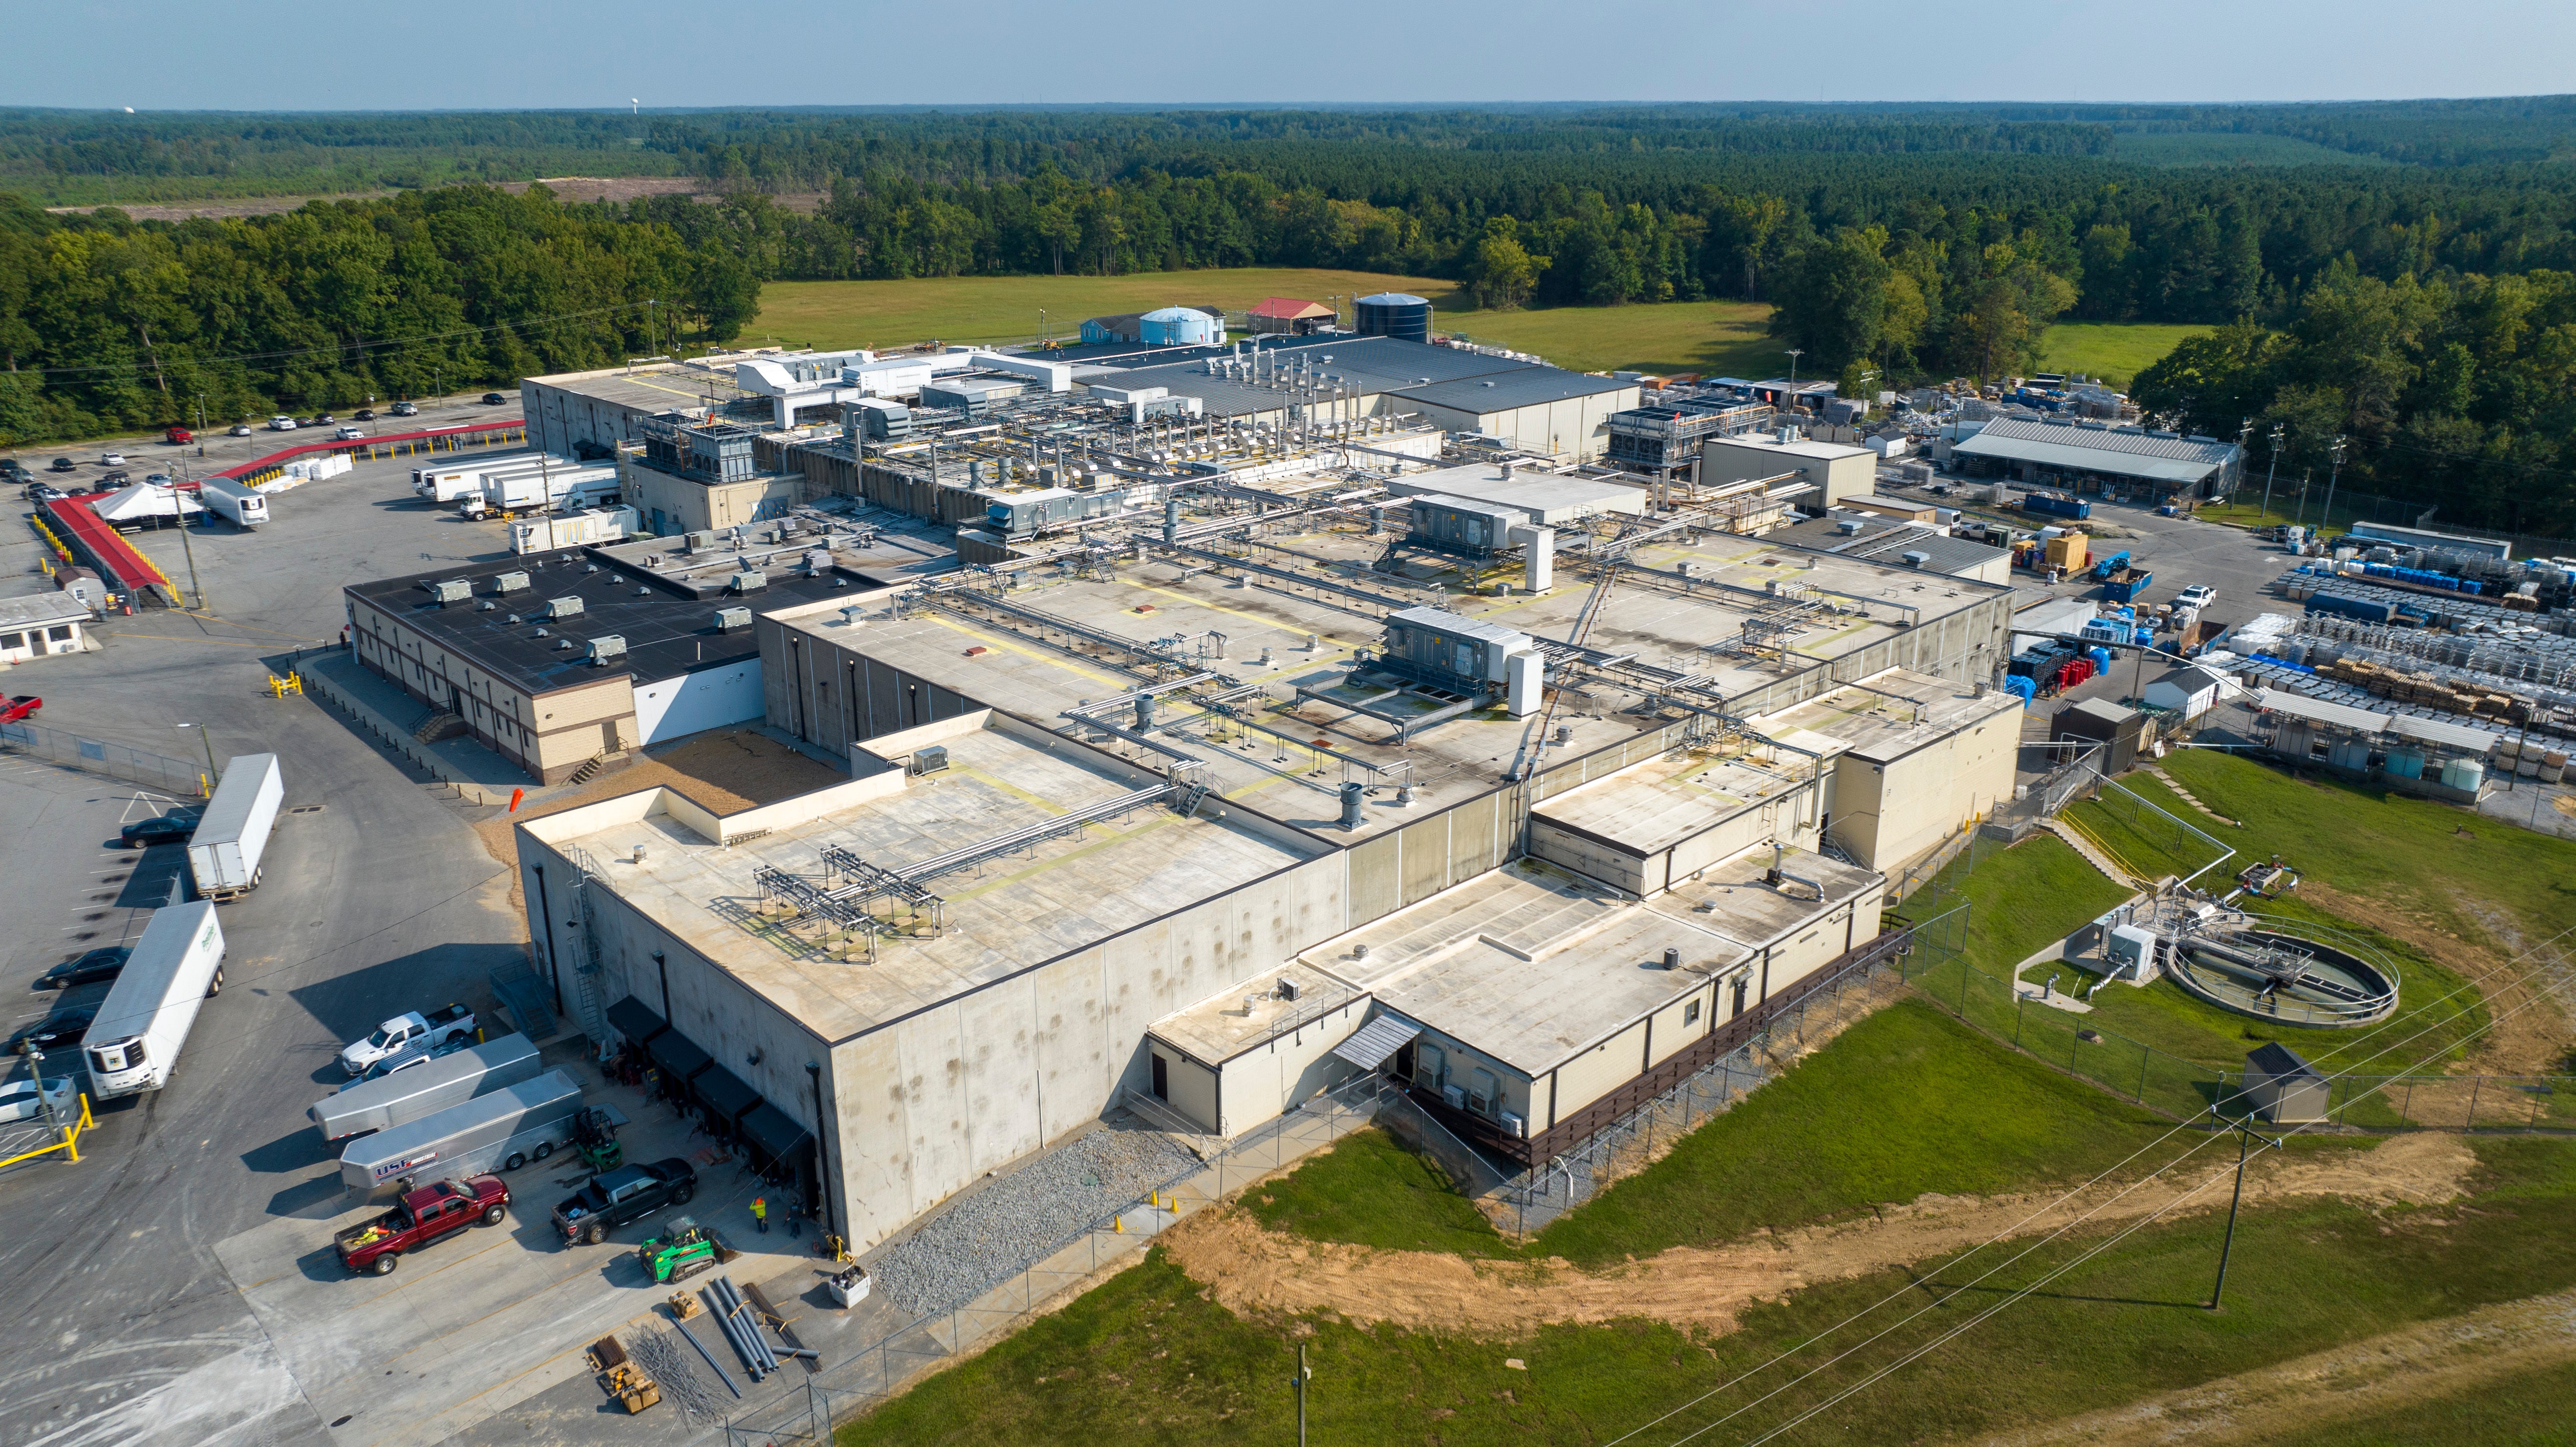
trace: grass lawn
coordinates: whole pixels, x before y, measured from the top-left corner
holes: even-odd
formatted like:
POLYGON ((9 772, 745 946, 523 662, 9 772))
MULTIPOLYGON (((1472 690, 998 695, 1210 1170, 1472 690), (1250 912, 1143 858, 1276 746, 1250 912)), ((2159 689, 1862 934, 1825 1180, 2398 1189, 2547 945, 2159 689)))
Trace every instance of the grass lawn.
POLYGON ((2445 804, 2338 782, 2298 779, 2274 768, 2213 750, 2184 749, 2167 756, 2161 766, 2215 811, 2246 822, 2243 830, 2223 831, 2249 860, 2277 852, 2312 880, 2411 917, 2432 930, 2515 954, 2490 924, 2503 925, 2536 944, 2576 925, 2576 841, 2535 833, 2445 804))
POLYGON ((2183 336, 2212 330, 2206 325, 2087 323, 2060 323, 2049 328, 2042 338, 2041 370, 2101 377, 2116 389, 2126 390, 2139 371, 2168 354, 2183 336))
POLYGON ((1267 1227, 1322 1241, 1346 1242, 1390 1250, 1435 1250, 1476 1259, 1518 1255, 1437 1166, 1380 1130, 1372 1128, 1354 1133, 1282 1178, 1247 1192, 1241 1204, 1267 1227))
POLYGON ((2272 1441, 2273 1447, 2563 1447, 2571 1438, 2570 1421, 2576 1419, 2576 1364, 2571 1362, 2464 1387, 2390 1411, 2342 1419, 2272 1441))
POLYGON ((1600 308, 1571 307, 1501 312, 1468 310, 1455 282, 1333 270, 1249 268, 1098 276, 959 277, 894 281, 774 282, 763 285, 761 314, 747 328, 743 340, 789 342, 823 348, 904 346, 933 337, 951 343, 1021 342, 1040 337, 1040 308, 1054 337, 1076 341, 1081 321, 1091 316, 1146 310, 1167 304, 1200 304, 1243 310, 1270 296, 1342 300, 1386 290, 1410 292, 1434 302, 1436 326, 1484 342, 1536 353, 1572 370, 1696 371, 1768 378, 1785 368, 1786 360, 1762 333, 1770 311, 1765 304, 1715 301, 1600 308))
POLYGON ((2126 900, 2131 893, 2110 880, 2054 835, 2040 833, 2010 847, 1990 851, 1982 841, 1899 909, 1906 918, 1920 922, 1963 901, 1970 905, 1966 958, 1974 966, 1996 975, 2008 974, 2016 964, 2126 900))
POLYGON ((1394 289, 1424 296, 1440 307, 1456 292, 1453 282, 1334 270, 1247 267, 1113 276, 1030 276, 934 278, 888 281, 771 282, 762 286, 760 315, 745 329, 745 342, 776 340, 821 348, 898 347, 933 338, 952 343, 1028 342, 1041 336, 1040 309, 1045 309, 1048 328, 1059 341, 1078 341, 1080 323, 1090 316, 1143 311, 1174 304, 1248 308, 1270 296, 1287 296, 1322 301, 1338 293, 1347 314, 1350 297, 1394 289))
POLYGON ((1561 307, 1507 311, 1435 311, 1435 325, 1477 341, 1534 353, 1561 367, 1579 371, 1693 372, 1758 380, 1782 375, 1789 365, 1778 340, 1764 334, 1771 308, 1766 304, 1737 301, 1702 301, 1614 307, 1561 307))
MULTIPOLYGON (((2483 1199, 2477 1209, 2364 1209, 2333 1200, 2248 1210, 2239 1224, 2226 1313, 2205 1312, 2224 1212, 2146 1227, 1942 1346, 1932 1340, 2077 1253, 2073 1241, 2043 1249, 1987 1284, 1948 1276, 1938 1264, 1813 1287, 1747 1314, 1740 1331, 1709 1339, 1650 1322, 1546 1329, 1516 1342, 1351 1325, 1331 1316, 1245 1320, 1216 1305, 1160 1253, 1016 1335, 839 1430, 840 1443, 1008 1447, 1076 1441, 1289 1443, 1296 1431, 1289 1377, 1301 1338, 1309 1349, 1312 1440, 1327 1443, 1597 1443, 1631 1430, 1895 1291, 1925 1314, 1717 1429, 1707 1441, 1743 1441, 1926 1345, 1930 1354, 1825 1412, 1792 1441, 1937 1441, 2026 1426, 2253 1369, 2407 1325, 2576 1283, 2576 1143, 2535 1139, 2479 1140, 2483 1199)), ((1669 1442, 1747 1402, 1740 1388, 1688 1409, 1645 1439, 1669 1442)), ((2436 1420, 2443 1441, 2480 1441, 2436 1420)), ((1757 1390, 1788 1380, 1777 1368, 1754 1379, 1757 1390)), ((1807 1352, 1793 1366, 1819 1366, 1825 1353, 1807 1352)))

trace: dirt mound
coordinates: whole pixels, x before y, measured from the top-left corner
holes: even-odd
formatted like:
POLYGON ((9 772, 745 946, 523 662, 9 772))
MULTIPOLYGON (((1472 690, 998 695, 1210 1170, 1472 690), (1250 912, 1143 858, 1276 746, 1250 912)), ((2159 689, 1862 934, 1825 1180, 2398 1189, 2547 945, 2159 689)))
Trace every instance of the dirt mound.
POLYGON ((1988 1436, 1985 1447, 2134 1447, 2178 1443, 2209 1447, 2250 1447, 2351 1417, 2417 1406, 2435 1397, 2460 1395, 2488 1383, 2576 1361, 2576 1292, 2505 1303, 2387 1333, 2274 1365, 2039 1427, 1988 1436))
MULTIPOLYGON (((2101 1208, 2080 1231, 2126 1221, 2181 1201, 2179 1212, 2220 1208, 2227 1202, 2220 1151, 2215 1146, 2166 1176, 2125 1190, 2116 1184, 2090 1188, 2062 1206, 2051 1206, 2060 1190, 1983 1198, 1928 1196, 1857 1222, 1763 1234, 1715 1248, 1677 1248, 1604 1272, 1579 1271, 1566 1262, 1476 1262, 1441 1253, 1380 1251, 1275 1234, 1233 1207, 1205 1213, 1164 1234, 1161 1242, 1179 1264, 1237 1315, 1328 1310, 1350 1320, 1509 1338, 1545 1325, 1643 1317, 1728 1331, 1744 1307, 1812 1283, 1848 1278, 1953 1253, 2002 1234, 2036 1236, 2101 1208)), ((2425 1204, 2455 1199, 2476 1160, 2457 1136, 2426 1134, 2391 1139, 2373 1150, 2268 1158, 2248 1173, 2247 1196, 2256 1201, 2332 1195, 2377 1202, 2425 1204)))

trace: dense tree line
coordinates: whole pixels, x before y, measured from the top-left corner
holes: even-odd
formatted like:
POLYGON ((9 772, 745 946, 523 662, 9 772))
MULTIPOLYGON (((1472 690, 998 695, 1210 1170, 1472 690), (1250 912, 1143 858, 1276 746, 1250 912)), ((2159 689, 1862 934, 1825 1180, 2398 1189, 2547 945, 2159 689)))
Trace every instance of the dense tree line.
POLYGON ((0 195, 0 445, 250 417, 508 382, 527 374, 607 365, 673 342, 675 330, 728 337, 756 312, 757 284, 738 255, 694 249, 673 229, 594 207, 562 207, 540 188, 517 196, 486 187, 452 187, 375 202, 316 203, 285 215, 138 225, 117 214, 56 217, 0 195))

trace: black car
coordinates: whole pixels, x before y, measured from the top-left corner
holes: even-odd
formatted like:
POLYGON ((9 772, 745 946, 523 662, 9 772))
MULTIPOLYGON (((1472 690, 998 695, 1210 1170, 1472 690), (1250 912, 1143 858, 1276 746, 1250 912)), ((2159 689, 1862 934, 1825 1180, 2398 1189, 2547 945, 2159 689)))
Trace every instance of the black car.
POLYGON ((130 485, 130 475, 122 471, 111 471, 98 479, 92 490, 106 490, 130 485))
POLYGON ((98 1013, 98 1006, 88 1005, 58 1011, 37 1023, 22 1029, 10 1037, 7 1048, 12 1053, 24 1055, 32 1048, 51 1052, 78 1045, 98 1013))
POLYGON ((487 392, 482 399, 483 403, 489 405, 498 405, 504 403, 505 399, 502 393, 496 392, 487 392))
POLYGON ((646 1165, 627 1165, 592 1177, 579 1192, 557 1205, 552 1218, 565 1242, 601 1243, 611 1229, 646 1217, 668 1206, 684 1204, 693 1197, 696 1180, 693 1166, 684 1158, 669 1158, 646 1165))
POLYGON ((77 464, 72 458, 57 456, 50 465, 49 470, 56 472, 71 472, 77 470, 77 464))
POLYGON ((63 489, 42 483, 32 484, 26 491, 29 497, 36 500, 44 501, 59 500, 67 495, 63 489))
POLYGON ((92 949, 73 959, 60 963, 39 976, 34 983, 36 988, 66 988, 75 985, 113 979, 122 971, 131 955, 131 948, 125 945, 92 949))
POLYGON ((0 459, 0 476, 19 481, 23 481, 31 476, 22 462, 14 458, 0 459))
POLYGON ((198 817, 193 811, 181 811, 128 824, 120 832, 121 841, 127 846, 138 848, 155 844, 186 841, 191 837, 198 823, 198 817))

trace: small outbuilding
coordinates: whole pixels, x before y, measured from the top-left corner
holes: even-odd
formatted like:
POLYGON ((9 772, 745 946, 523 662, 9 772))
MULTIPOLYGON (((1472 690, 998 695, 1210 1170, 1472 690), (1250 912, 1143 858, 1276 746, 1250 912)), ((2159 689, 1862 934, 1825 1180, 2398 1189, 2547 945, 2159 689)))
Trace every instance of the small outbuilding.
POLYGON ((2147 706, 2168 711, 2187 721, 2197 718, 2216 705, 2230 687, 2226 680, 2206 669, 2194 665, 2172 669, 2146 685, 2142 697, 2147 706))
POLYGON ((2330 1120, 2331 1082, 2297 1054, 2278 1042, 2269 1042, 2248 1054, 2243 1085, 2244 1106, 2276 1125, 2322 1123, 2330 1120))
POLYGON ((1335 310, 1320 303, 1292 298, 1272 297, 1263 300, 1248 312, 1249 329, 1256 334, 1278 334, 1305 335, 1337 325, 1338 316, 1335 310))
POLYGON ((67 591, 0 600, 0 660, 13 664, 53 654, 76 653, 83 649, 82 630, 91 617, 89 608, 67 591))
POLYGON ((2076 702, 2059 711, 2053 722, 2051 738, 2055 742, 2101 743, 2107 746, 2101 772, 2108 777, 2131 769, 2144 743, 2146 717, 2141 711, 2098 698, 2076 702))

